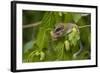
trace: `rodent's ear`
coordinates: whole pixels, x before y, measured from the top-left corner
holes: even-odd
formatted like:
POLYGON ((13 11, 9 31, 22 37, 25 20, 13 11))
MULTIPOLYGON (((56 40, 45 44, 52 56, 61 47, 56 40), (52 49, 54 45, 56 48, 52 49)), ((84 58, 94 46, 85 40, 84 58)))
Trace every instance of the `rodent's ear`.
POLYGON ((64 25, 60 24, 55 27, 55 32, 57 30, 64 29, 64 25))

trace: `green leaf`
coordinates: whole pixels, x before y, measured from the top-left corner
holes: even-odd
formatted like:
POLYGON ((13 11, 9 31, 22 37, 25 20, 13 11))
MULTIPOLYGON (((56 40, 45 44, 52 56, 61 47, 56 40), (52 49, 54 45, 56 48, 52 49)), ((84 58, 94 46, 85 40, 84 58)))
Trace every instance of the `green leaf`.
POLYGON ((64 42, 66 51, 70 50, 70 44, 68 40, 64 40, 66 41, 64 42))
POLYGON ((72 13, 64 13, 64 23, 72 23, 73 21, 73 17, 72 13))
POLYGON ((57 13, 60 15, 58 16, 62 16, 62 12, 57 13))
MULTIPOLYGON (((81 28, 80 31, 80 36, 81 40, 84 45, 84 47, 88 47, 86 48, 90 49, 90 45, 89 41, 90 43, 89 39, 91 39, 91 27, 84 27, 86 28, 81 28)), ((77 24, 80 26, 90 25, 91 23, 90 24, 91 20, 88 19, 90 19, 89 16, 85 16, 84 18, 83 16, 77 24)))
POLYGON ((32 49, 33 45, 35 42, 36 41, 30 41, 24 45, 24 52, 26 52, 30 49, 32 49))
POLYGON ((75 46, 80 38, 79 32, 78 32, 76 28, 73 28, 72 31, 68 36, 68 40, 70 41, 71 45, 74 45, 75 46))
POLYGON ((76 24, 82 16, 80 15, 82 14, 76 13, 73 14, 73 19, 76 24))
POLYGON ((54 17, 53 13, 54 14, 53 12, 46 12, 44 15, 43 19, 42 20, 41 27, 46 28, 44 29, 53 28, 55 23, 54 17))
POLYGON ((40 28, 37 36, 36 43, 39 48, 38 49, 42 50, 43 49, 46 42, 47 41, 49 41, 45 38, 47 38, 46 31, 44 28, 40 28))
POLYGON ((45 53, 41 51, 40 54, 40 60, 44 60, 45 56, 45 53))
POLYGON ((63 58, 63 54, 64 46, 64 42, 60 41, 60 43, 58 40, 58 42, 55 46, 54 48, 56 52, 57 58, 57 60, 62 60, 63 58))
POLYGON ((61 18, 62 18, 63 13, 60 12, 61 14, 59 15, 59 13, 58 12, 54 12, 53 15, 52 15, 53 19, 55 22, 54 21, 55 25, 56 25, 61 22, 61 18), (61 16, 60 16, 61 15, 61 16))

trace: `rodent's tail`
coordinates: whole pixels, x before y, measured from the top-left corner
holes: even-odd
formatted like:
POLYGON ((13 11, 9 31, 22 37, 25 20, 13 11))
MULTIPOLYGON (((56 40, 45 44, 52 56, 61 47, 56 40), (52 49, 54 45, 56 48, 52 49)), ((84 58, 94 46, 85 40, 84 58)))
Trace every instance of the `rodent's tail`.
POLYGON ((82 52, 83 48, 82 42, 80 40, 80 48, 77 52, 73 54, 73 57, 74 59, 82 52))

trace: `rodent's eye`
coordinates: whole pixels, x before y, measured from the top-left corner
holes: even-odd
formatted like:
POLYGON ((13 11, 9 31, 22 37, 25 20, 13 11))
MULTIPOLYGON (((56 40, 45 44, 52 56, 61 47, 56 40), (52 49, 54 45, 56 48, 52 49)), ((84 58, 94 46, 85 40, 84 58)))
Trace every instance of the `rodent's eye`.
POLYGON ((57 28, 56 27, 55 32, 57 32, 61 31, 65 28, 62 26, 61 26, 57 28))
POLYGON ((58 28, 54 31, 57 32, 59 31, 62 30, 62 28, 58 28))

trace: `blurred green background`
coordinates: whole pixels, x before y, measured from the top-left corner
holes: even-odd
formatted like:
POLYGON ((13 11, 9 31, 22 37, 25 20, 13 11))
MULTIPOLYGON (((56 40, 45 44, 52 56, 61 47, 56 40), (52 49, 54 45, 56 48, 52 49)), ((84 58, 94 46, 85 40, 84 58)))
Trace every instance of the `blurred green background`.
MULTIPOLYGON (((36 62, 55 61, 59 61, 76 60, 82 60, 91 59, 91 29, 90 24, 91 26, 91 14, 87 13, 83 13, 67 12, 61 12, 45 11, 37 11, 27 10, 23 10, 23 40, 23 57, 22 61, 25 63, 36 62), (69 47, 67 51, 66 48, 64 46, 64 41, 67 41, 64 39, 63 38, 56 42, 52 41, 50 35, 50 31, 54 29, 59 23, 74 23, 81 28, 79 28, 80 32, 80 39, 82 43, 83 47, 83 49, 81 53, 75 58, 72 57, 74 53, 78 51, 80 48, 78 44, 75 42, 73 42, 77 44, 77 45, 69 47), (89 27, 87 26, 88 24, 89 26, 89 27), (88 27, 83 27, 86 26, 88 27)), ((66 45, 69 46, 71 45, 66 45)), ((70 42, 69 44, 71 44, 70 42)), ((73 39, 74 41, 74 38, 73 39)))

